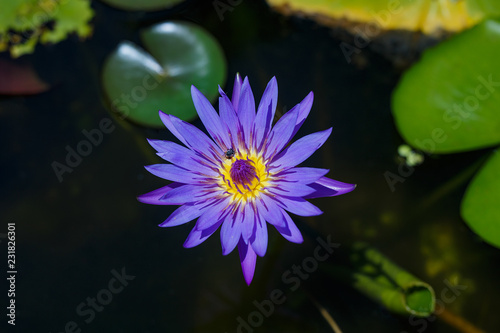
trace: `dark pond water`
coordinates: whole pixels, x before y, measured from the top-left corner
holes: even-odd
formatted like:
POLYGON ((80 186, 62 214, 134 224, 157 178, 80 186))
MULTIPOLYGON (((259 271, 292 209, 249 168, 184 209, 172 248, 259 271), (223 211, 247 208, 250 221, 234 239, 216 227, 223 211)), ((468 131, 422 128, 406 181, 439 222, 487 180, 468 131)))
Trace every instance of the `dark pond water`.
MULTIPOLYGON (((1 233, 7 233, 7 222, 16 224, 16 330, 25 332, 236 332, 242 319, 259 327, 240 328, 240 332, 333 332, 313 301, 328 311, 343 332, 467 332, 464 320, 488 333, 500 328, 498 315, 500 251, 484 243, 468 229, 459 216, 460 200, 470 176, 466 171, 487 152, 430 157, 412 172, 398 171, 397 147, 403 143, 395 128, 390 110, 390 96, 402 72, 368 48, 361 50, 365 65, 362 69, 346 62, 338 41, 329 30, 300 19, 287 19, 269 10, 263 1, 244 1, 220 20, 210 1, 191 1, 175 10, 149 14, 120 12, 95 1, 94 35, 84 42, 71 39, 54 46, 38 48, 34 56, 28 56, 42 77, 53 85, 51 91, 30 97, 0 97, 1 159, 1 233), (254 281, 250 287, 245 285, 236 251, 223 258, 218 233, 193 250, 181 247, 193 224, 170 228, 157 227, 175 208, 137 203, 136 196, 166 184, 146 171, 142 166, 160 162, 145 138, 174 139, 166 130, 144 129, 118 121, 105 110, 100 83, 100 70, 106 57, 122 39, 138 41, 138 29, 166 19, 188 20, 204 26, 220 41, 228 60, 228 82, 232 82, 236 71, 249 77, 255 96, 260 97, 270 77, 277 76, 279 87, 279 110, 289 110, 311 90, 316 94, 312 112, 298 136, 334 126, 330 140, 303 165, 330 168, 329 177, 359 185, 352 194, 313 201, 326 213, 314 218, 294 218, 306 239, 302 245, 288 243, 271 227, 268 254, 258 260, 254 281), (344 247, 357 240, 367 241, 403 267, 433 286, 448 318, 411 319, 395 315, 323 272, 323 265, 335 265, 344 247), (84 137, 82 131, 96 129, 103 119, 113 119, 110 133, 59 182, 51 166, 53 161, 64 162, 67 146, 74 149, 84 137), (340 244, 339 249, 319 268, 293 284, 282 276, 314 252, 318 236, 340 244), (276 289, 281 296, 272 310, 259 310, 268 316, 254 315, 258 304, 276 295, 276 289), (402 173, 405 180, 391 188, 384 177, 385 172, 402 173), (450 294, 449 284, 459 284, 455 294, 450 294), (96 296, 102 303, 91 304, 96 296)), ((2 283, 2 309, 6 307, 7 286, 2 283)), ((13 331, 3 314, 2 325, 4 332, 13 331)), ((2 253, 6 253, 6 240, 2 239, 2 253)))

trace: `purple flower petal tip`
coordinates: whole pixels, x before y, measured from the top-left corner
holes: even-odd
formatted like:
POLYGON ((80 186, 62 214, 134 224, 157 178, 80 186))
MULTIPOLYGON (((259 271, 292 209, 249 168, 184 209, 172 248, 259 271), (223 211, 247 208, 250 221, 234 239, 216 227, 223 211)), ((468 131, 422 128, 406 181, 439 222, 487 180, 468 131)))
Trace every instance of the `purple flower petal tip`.
POLYGON ((209 101, 195 86, 191 86, 192 101, 207 132, 160 110, 158 115, 166 127, 182 144, 150 138, 149 143, 167 163, 145 166, 149 172, 172 183, 151 192, 138 196, 137 200, 143 203, 158 205, 175 205, 179 206, 159 227, 171 227, 197 221, 182 246, 189 248, 200 245, 220 228, 220 238, 223 256, 237 248, 245 282, 250 285, 254 277, 257 257, 265 256, 268 244, 268 222, 289 242, 302 243, 304 238, 288 213, 303 216, 314 216, 323 213, 307 199, 340 195, 353 191, 356 185, 341 182, 325 177, 329 170, 309 167, 296 167, 323 145, 332 132, 332 128, 305 136, 289 144, 308 116, 315 96, 311 91, 302 101, 284 115, 273 125, 278 99, 278 84, 275 77, 271 78, 257 106, 248 78, 237 73, 230 100, 219 85, 220 94, 218 112, 209 101))
POLYGON ((313 183, 308 186, 312 187, 315 191, 303 198, 310 199, 322 197, 328 197, 340 195, 348 193, 354 190, 358 186, 355 184, 351 184, 342 182, 325 177, 321 177, 320 179, 313 183))
POLYGON ((241 239, 238 247, 240 259, 241 266, 245 281, 249 286, 253 279, 255 271, 256 261, 256 254, 250 245, 244 243, 241 239))

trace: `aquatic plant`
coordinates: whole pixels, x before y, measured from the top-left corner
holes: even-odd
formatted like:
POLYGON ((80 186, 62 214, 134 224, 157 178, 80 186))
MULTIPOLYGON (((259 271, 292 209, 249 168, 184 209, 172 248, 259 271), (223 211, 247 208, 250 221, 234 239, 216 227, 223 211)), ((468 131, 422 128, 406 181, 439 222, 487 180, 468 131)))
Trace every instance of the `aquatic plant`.
POLYGON ((0 52, 8 50, 13 58, 33 52, 37 43, 57 43, 67 38, 70 34, 75 33, 81 38, 87 37, 93 32, 89 22, 94 15, 93 11, 88 0, 11 0, 2 2, 2 7, 0 13, 0 52))
POLYGON ((193 120, 196 116, 196 111, 190 97, 190 84, 196 85, 209 100, 214 100, 217 95, 217 86, 225 83, 227 68, 224 52, 216 39, 201 26, 186 21, 168 21, 156 24, 142 30, 140 35, 143 47, 129 41, 122 41, 118 46, 108 57, 103 67, 102 74, 103 89, 108 101, 108 106, 121 117, 147 127, 164 127, 156 112, 161 106, 165 112, 176 116, 187 121, 193 120))
POLYGON ((199 218, 183 246, 189 248, 199 245, 221 227, 222 255, 228 255, 237 245, 245 281, 250 284, 253 279, 257 255, 262 257, 266 253, 268 241, 267 223, 273 225, 284 238, 295 243, 302 243, 303 237, 288 213, 303 216, 315 216, 323 212, 306 199, 334 196, 352 191, 356 185, 341 182, 325 177, 329 170, 296 166, 312 155, 327 139, 331 133, 332 128, 303 137, 287 146, 307 118, 313 102, 313 92, 309 93, 302 101, 284 115, 272 126, 277 104, 278 86, 275 78, 270 80, 256 111, 254 98, 248 79, 242 80, 237 74, 231 101, 220 88, 219 115, 198 88, 191 87, 192 98, 199 116, 212 139, 194 126, 172 115, 160 112, 160 117, 165 125, 186 147, 173 142, 158 140, 149 140, 159 156, 172 164, 156 164, 145 167, 150 173, 174 182, 137 198, 140 202, 159 205, 181 205, 159 226, 170 227, 186 223, 199 218))
MULTIPOLYGON (((497 146, 500 142, 500 117, 499 108, 500 96, 499 92, 500 82, 498 58, 500 57, 500 50, 497 45, 500 41, 500 22, 488 20, 425 52, 421 60, 405 73, 394 92, 392 101, 393 113, 399 132, 408 143, 427 154, 446 154, 463 152, 497 146)), ((500 157, 498 152, 494 152, 472 181, 462 202, 461 213, 468 226, 487 242, 500 248, 500 157)))

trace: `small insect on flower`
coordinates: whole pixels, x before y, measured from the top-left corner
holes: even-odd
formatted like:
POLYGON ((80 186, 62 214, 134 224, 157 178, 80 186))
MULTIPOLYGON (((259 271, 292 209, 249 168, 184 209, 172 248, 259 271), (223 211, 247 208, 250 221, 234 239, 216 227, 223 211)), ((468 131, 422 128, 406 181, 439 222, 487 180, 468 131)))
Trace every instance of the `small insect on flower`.
POLYGON ((234 158, 235 152, 233 149, 234 148, 230 148, 226 151, 225 156, 227 159, 231 159, 233 156, 234 158))
POLYGON ((171 182, 165 186, 137 198, 140 202, 151 204, 180 206, 159 226, 164 227, 176 226, 198 219, 183 246, 189 248, 199 245, 219 229, 223 255, 227 255, 237 248, 244 277, 248 285, 253 279, 257 256, 264 257, 268 244, 268 225, 272 226, 287 240, 296 243, 302 243, 304 238, 288 213, 300 216, 315 216, 323 213, 319 208, 310 203, 308 199, 341 195, 353 190, 356 186, 324 177, 330 170, 310 167, 296 167, 323 145, 331 133, 331 128, 305 136, 290 144, 309 114, 313 100, 313 92, 309 93, 302 101, 280 118, 274 126, 271 121, 276 113, 278 89, 275 77, 270 80, 257 107, 247 77, 243 80, 237 74, 231 100, 219 87, 219 114, 197 88, 191 86, 191 93, 196 110, 210 137, 198 128, 171 115, 160 112, 160 117, 165 125, 185 146, 173 142, 158 140, 148 140, 157 151, 159 156, 171 163, 146 166, 149 172, 171 182))

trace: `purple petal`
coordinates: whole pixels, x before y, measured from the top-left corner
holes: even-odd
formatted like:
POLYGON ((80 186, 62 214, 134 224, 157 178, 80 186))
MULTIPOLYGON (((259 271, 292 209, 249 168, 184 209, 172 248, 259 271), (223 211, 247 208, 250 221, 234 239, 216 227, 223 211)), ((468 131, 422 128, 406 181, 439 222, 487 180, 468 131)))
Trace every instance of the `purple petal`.
POLYGON ((229 139, 227 130, 223 128, 219 117, 212 105, 204 95, 195 87, 191 85, 191 92, 194 105, 201 120, 214 141, 218 143, 219 146, 224 147, 230 147, 231 145, 229 139))
POLYGON ((276 200, 278 201, 280 206, 290 212, 296 215, 303 216, 315 216, 319 215, 323 213, 320 209, 304 199, 299 197, 291 197, 279 196, 276 200))
POLYGON ((329 170, 325 169, 305 167, 298 167, 294 168, 288 169, 273 176, 281 181, 290 182, 297 182, 307 184, 313 183, 320 179, 323 176, 329 172, 329 170))
POLYGON ((269 223, 276 226, 285 227, 286 223, 281 213, 281 209, 276 202, 272 198, 265 194, 261 194, 259 199, 256 201, 257 209, 262 215, 265 220, 269 223))
POLYGON ((225 255, 229 254, 234 249, 241 237, 242 227, 242 222, 243 214, 239 211, 227 215, 222 225, 220 235, 221 236, 222 254, 225 255))
POLYGON ((249 243, 248 242, 254 231, 255 225, 255 216, 253 207, 249 204, 245 204, 243 214, 244 214, 242 224, 243 222, 242 229, 242 237, 245 243, 249 243))
POLYGON ((237 115, 231 103, 228 98, 223 91, 219 89, 221 96, 219 99, 219 111, 221 120, 228 130, 230 134, 231 147, 236 148, 239 142, 238 135, 239 135, 241 126, 237 115))
POLYGON ((204 211, 198 220, 196 226, 197 229, 201 230, 209 228, 214 224, 221 220, 222 216, 225 212, 225 207, 226 209, 229 202, 229 198, 223 198, 211 203, 208 206, 204 207, 204 211))
POLYGON ((238 109, 240 96, 241 93, 242 81, 241 77, 239 73, 237 73, 236 76, 234 83, 232 95, 232 103, 235 111, 239 110, 238 109))
POLYGON ((250 245, 245 243, 242 239, 238 244, 238 248, 243 274, 247 285, 250 285, 254 275, 256 262, 256 255, 254 251, 250 245))
POLYGON ((197 229, 196 227, 192 229, 186 240, 183 245, 186 248, 191 248, 196 246, 200 244, 206 240, 208 238, 218 229, 222 222, 222 220, 221 220, 206 229, 202 230, 197 229))
POLYGON ((281 117, 274 127, 272 129, 267 142, 267 146, 265 149, 265 159, 271 158, 281 151, 285 145, 289 142, 292 137, 293 129, 297 119, 298 113, 298 108, 294 108, 281 117))
POLYGON ((312 91, 299 103, 300 105, 299 110, 299 114, 297 118, 297 122, 294 129, 292 136, 293 137, 298 131, 308 116, 311 109, 313 103, 314 95, 312 91))
POLYGON ((160 109, 159 114, 159 115, 162 121, 169 131, 178 139, 185 145, 187 146, 187 143, 183 136, 174 125, 172 122, 172 119, 169 114, 163 113, 160 109))
POLYGON ((165 117, 170 118, 170 121, 178 132, 182 135, 184 142, 188 147, 209 159, 210 159, 216 156, 222 156, 223 152, 219 147, 215 145, 213 141, 204 133, 199 129, 193 125, 182 120, 174 116, 170 115, 165 115, 165 117))
POLYGON ((285 227, 281 227, 275 226, 275 227, 282 236, 289 241, 295 243, 301 243, 303 242, 303 238, 299 230, 289 215, 284 211, 282 211, 283 216, 286 221, 286 225, 285 227))
POLYGON ((159 225, 161 227, 168 227, 177 226, 191 221, 200 216, 202 212, 200 209, 200 205, 183 205, 176 209, 164 222, 159 225))
POLYGON ((278 96, 278 90, 277 81, 274 76, 269 82, 264 92, 258 107, 257 114, 255 120, 255 146, 256 148, 260 147, 261 142, 263 138, 267 136, 270 132, 276 109, 278 96))
POLYGON ((139 196, 137 197, 138 201, 144 203, 148 204, 161 205, 170 205, 170 203, 166 203, 166 202, 161 200, 166 194, 174 189, 179 187, 183 185, 184 184, 178 183, 171 183, 171 184, 139 196))
POLYGON ((157 140, 150 140, 151 145, 156 149, 158 148, 165 149, 156 154, 165 160, 199 175, 215 177, 219 175, 213 168, 216 166, 199 157, 191 150, 173 142, 157 140))
POLYGON ((166 204, 175 205, 181 205, 196 202, 203 199, 206 199, 206 196, 210 194, 203 192, 203 187, 198 185, 183 185, 176 188, 171 191, 167 192, 160 200, 164 201, 166 204))
POLYGON ((237 112, 240 123, 243 129, 245 138, 245 142, 249 145, 251 143, 251 139, 255 116, 255 102, 253 94, 247 76, 244 80, 241 90, 241 93, 238 107, 237 112))
POLYGON ((344 194, 350 192, 356 188, 356 185, 354 184, 345 183, 325 177, 319 178, 319 180, 312 184, 309 185, 315 189, 315 192, 304 197, 308 199, 323 197, 329 197, 344 194))
POLYGON ((145 166, 148 171, 154 175, 164 179, 187 184, 199 184, 205 177, 200 176, 188 171, 189 170, 184 169, 172 164, 157 164, 153 165, 145 166))
POLYGON ((332 127, 328 129, 320 132, 317 132, 303 137, 295 142, 284 150, 278 155, 273 160, 270 165, 275 168, 283 169, 287 169, 296 165, 302 162, 312 155, 316 150, 320 148, 330 135, 332 131, 332 127))
POLYGON ((254 250, 258 256, 263 257, 266 252, 268 244, 268 239, 267 224, 263 218, 258 213, 256 217, 255 227, 255 231, 250 240, 251 245, 254 250))
POLYGON ((315 189, 307 184, 297 182, 275 181, 268 189, 269 192, 275 195, 280 196, 286 196, 303 197, 315 192, 315 189))
MULTIPOLYGON (((169 150, 171 146, 171 144, 176 144, 174 143, 169 141, 152 139, 147 139, 148 143, 158 152, 160 153, 165 152, 169 150)), ((181 147, 188 150, 188 149, 179 145, 179 147, 181 147)))

